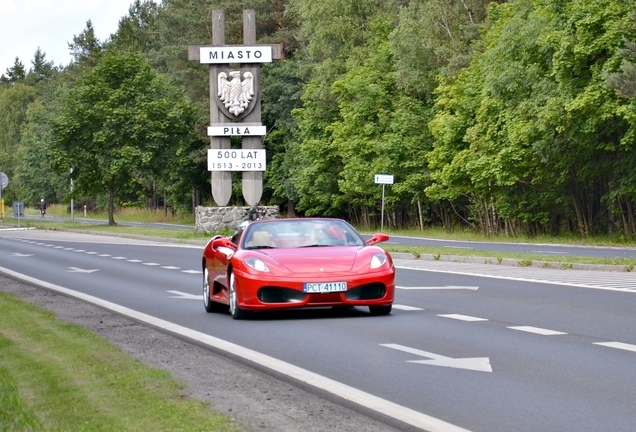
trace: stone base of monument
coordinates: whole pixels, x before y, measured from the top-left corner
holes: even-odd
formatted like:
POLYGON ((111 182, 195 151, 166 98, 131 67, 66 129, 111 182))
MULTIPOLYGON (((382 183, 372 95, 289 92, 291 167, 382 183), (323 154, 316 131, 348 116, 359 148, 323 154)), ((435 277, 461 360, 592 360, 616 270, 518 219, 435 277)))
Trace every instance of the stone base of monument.
MULTIPOLYGON (((245 220, 248 220, 253 212, 253 207, 207 207, 197 206, 195 209, 195 228, 198 233, 216 233, 221 232, 227 229, 234 230, 245 220)), ((264 219, 273 219, 279 217, 279 206, 259 206, 258 209, 266 211, 264 219)))

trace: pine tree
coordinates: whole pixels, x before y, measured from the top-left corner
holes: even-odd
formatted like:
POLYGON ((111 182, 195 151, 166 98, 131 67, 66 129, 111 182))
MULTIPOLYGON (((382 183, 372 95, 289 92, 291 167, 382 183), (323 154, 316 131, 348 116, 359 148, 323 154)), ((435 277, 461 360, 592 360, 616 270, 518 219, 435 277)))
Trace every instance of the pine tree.
POLYGON ((26 77, 26 71, 24 66, 21 62, 17 56, 16 58, 13 67, 6 69, 6 76, 2 75, 0 78, 0 83, 3 85, 12 85, 18 82, 24 81, 26 77))
POLYGON ((102 50, 102 45, 96 36, 93 26, 92 21, 89 19, 86 24, 86 28, 81 34, 73 36, 73 43, 68 43, 68 47, 75 62, 81 64, 93 67, 97 63, 97 59, 102 50))
POLYGON ((31 63, 33 67, 27 76, 27 79, 29 82, 34 84, 48 79, 52 77, 56 69, 52 61, 48 62, 45 60, 46 55, 38 46, 38 48, 31 63))

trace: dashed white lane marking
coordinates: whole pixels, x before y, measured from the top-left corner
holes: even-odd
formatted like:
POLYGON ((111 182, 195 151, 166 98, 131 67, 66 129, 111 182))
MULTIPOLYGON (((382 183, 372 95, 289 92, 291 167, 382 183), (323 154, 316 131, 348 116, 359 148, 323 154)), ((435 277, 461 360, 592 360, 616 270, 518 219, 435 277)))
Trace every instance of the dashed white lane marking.
POLYGON ((634 345, 618 342, 600 342, 598 343, 593 343, 596 345, 604 346, 612 348, 624 350, 629 351, 636 352, 636 345, 634 345))
POLYGON ((98 254, 99 257, 111 257, 111 255, 109 254, 98 254))
POLYGON ((202 271, 194 270, 182 270, 183 273, 194 274, 202 274, 202 271))
POLYGON ((512 326, 507 328, 536 334, 548 336, 557 335, 565 335, 568 333, 563 332, 546 329, 529 326, 512 326))
POLYGON ((452 319, 470 322, 488 321, 488 319, 481 318, 463 315, 457 314, 445 314, 441 315, 438 315, 438 316, 452 319))
POLYGON ((161 268, 162 268, 170 270, 180 270, 180 267, 170 266, 161 266, 161 268))
POLYGON ((118 256, 116 257, 111 257, 112 259, 119 260, 125 260, 128 258, 124 257, 118 256))
POLYGON ((142 263, 143 265, 150 266, 160 266, 160 264, 158 263, 149 262, 146 262, 142 263))
POLYGON ((393 304, 392 308, 400 310, 408 311, 425 310, 422 308, 420 308, 403 305, 395 304, 393 304))
POLYGON ((143 260, 134 259, 131 259, 127 260, 127 262, 136 263, 141 263, 142 261, 143 260))

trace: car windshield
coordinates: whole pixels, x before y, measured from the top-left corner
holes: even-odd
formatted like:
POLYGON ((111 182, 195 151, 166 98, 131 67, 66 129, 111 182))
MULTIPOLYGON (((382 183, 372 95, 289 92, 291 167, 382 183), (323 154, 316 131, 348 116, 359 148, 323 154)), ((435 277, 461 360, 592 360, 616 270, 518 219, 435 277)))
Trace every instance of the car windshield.
POLYGON ((365 242, 353 227, 344 221, 336 219, 279 219, 271 220, 255 221, 248 226, 242 236, 242 249, 291 248, 323 247, 338 246, 366 246, 365 242))

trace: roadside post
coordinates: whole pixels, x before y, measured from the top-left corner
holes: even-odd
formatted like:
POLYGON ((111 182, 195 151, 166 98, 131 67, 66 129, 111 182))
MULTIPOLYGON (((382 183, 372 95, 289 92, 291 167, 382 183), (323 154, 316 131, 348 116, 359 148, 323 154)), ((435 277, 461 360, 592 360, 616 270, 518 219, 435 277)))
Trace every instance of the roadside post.
POLYGON ((70 182, 71 202, 71 219, 73 223, 74 221, 74 201, 73 196, 74 186, 74 182, 72 176, 73 171, 73 167, 71 167, 70 170, 70 182))
POLYGON ((383 229, 384 221, 385 187, 388 183, 390 185, 394 184, 394 176, 385 174, 375 174, 375 184, 382 184, 382 193, 381 216, 381 232, 383 229))
POLYGON ((9 180, 7 175, 3 172, 0 172, 0 226, 4 225, 3 224, 4 214, 4 200, 2 197, 2 192, 5 187, 9 184, 9 180))
POLYGON ((18 218, 18 228, 22 227, 21 226, 21 218, 24 217, 24 202, 22 201, 15 201, 13 202, 13 206, 14 218, 18 218))

